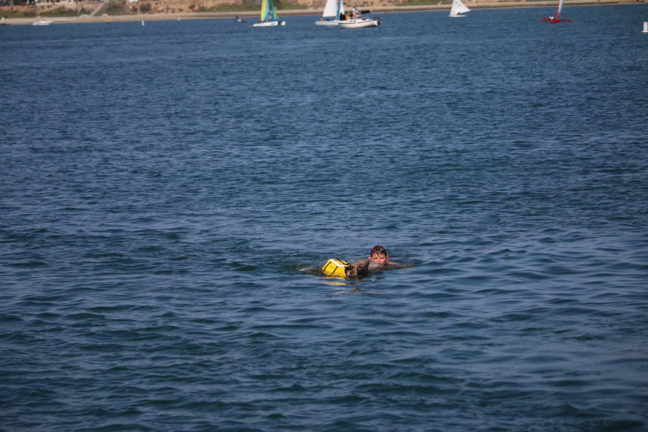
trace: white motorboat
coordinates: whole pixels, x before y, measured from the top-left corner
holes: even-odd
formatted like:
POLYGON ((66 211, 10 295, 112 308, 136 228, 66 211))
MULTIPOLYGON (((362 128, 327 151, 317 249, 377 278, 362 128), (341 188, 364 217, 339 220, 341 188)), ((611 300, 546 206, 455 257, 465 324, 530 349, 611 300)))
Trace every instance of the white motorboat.
POLYGON ((31 24, 34 26, 47 26, 53 23, 53 21, 49 20, 45 20, 41 18, 40 20, 33 23, 31 24))
POLYGON ((377 27, 382 23, 380 18, 376 19, 370 18, 353 18, 353 19, 342 21, 340 21, 339 26, 342 28, 347 28, 351 29, 354 28, 377 27))

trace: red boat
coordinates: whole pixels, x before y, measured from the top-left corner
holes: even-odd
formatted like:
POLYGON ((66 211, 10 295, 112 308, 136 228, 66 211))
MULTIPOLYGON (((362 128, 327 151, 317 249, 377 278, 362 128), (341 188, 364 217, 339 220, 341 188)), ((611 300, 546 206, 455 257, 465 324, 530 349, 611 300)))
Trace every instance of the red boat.
POLYGON ((562 19, 560 18, 560 14, 562 10, 563 4, 563 0, 559 0, 559 4, 557 9, 556 12, 556 16, 550 16, 546 18, 541 19, 541 21, 552 23, 568 22, 572 22, 572 20, 570 19, 562 19))

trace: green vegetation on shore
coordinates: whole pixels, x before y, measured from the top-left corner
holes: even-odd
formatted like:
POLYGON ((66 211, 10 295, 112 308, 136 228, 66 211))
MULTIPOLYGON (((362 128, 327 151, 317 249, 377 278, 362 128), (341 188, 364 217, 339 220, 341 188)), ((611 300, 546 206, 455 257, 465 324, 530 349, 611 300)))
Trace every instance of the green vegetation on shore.
POLYGON ((127 15, 138 13, 136 9, 125 5, 124 3, 111 3, 106 6, 101 12, 110 16, 127 15))
POLYGON ((81 15, 85 14, 89 14, 93 11, 87 10, 83 8, 79 10, 70 9, 65 7, 61 7, 50 11, 45 11, 40 14, 41 16, 52 17, 72 17, 81 15))
MULTIPOLYGON (((254 4, 252 0, 244 0, 239 3, 231 3, 223 4, 209 8, 200 7, 195 9, 196 12, 244 12, 257 11, 259 8, 258 4, 254 4)), ((296 10, 304 10, 309 8, 306 6, 298 3, 276 0, 274 1, 275 7, 279 10, 285 9, 296 10)))
MULTIPOLYGON (((22 6, 0 7, 0 16, 7 18, 32 18, 40 16, 49 17, 59 17, 63 18, 94 14, 98 16, 129 16, 139 14, 164 13, 173 13, 182 12, 182 9, 169 7, 160 8, 160 3, 153 0, 144 0, 131 5, 124 0, 113 0, 99 5, 97 11, 95 7, 76 9, 63 6, 57 8, 50 5, 43 7, 38 5, 22 6)), ((197 1, 185 7, 185 11, 191 13, 247 13, 259 11, 259 1, 251 0, 232 1, 228 3, 222 3, 211 6, 197 1)), ((278 10, 307 10, 309 7, 298 0, 275 0, 275 5, 278 10)))
POLYGON ((195 12, 246 12, 253 11, 259 8, 253 4, 251 0, 244 0, 239 3, 227 3, 211 7, 198 6, 194 5, 189 6, 189 10, 190 9, 195 12))
POLYGON ((451 4, 453 0, 405 0, 395 5, 396 6, 429 6, 445 4, 451 4))
POLYGON ((0 13, 1 16, 8 19, 15 18, 33 18, 38 16, 37 12, 33 10, 28 10, 24 11, 20 10, 2 10, 0 13))

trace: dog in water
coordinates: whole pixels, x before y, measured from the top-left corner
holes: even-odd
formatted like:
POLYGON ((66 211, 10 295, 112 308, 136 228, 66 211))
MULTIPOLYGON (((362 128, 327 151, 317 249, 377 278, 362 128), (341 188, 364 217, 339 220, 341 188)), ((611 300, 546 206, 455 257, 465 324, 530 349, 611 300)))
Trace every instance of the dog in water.
POLYGON ((360 279, 369 276, 372 272, 381 271, 399 268, 410 267, 399 263, 391 262, 385 248, 377 244, 370 252, 369 258, 356 263, 350 264, 342 260, 334 258, 329 259, 321 269, 305 269, 302 271, 308 271, 315 275, 321 275, 329 277, 351 279, 360 279))
POLYGON ((365 277, 369 274, 369 263, 371 263, 368 260, 357 263, 348 265, 345 269, 345 274, 347 279, 357 279, 365 277))

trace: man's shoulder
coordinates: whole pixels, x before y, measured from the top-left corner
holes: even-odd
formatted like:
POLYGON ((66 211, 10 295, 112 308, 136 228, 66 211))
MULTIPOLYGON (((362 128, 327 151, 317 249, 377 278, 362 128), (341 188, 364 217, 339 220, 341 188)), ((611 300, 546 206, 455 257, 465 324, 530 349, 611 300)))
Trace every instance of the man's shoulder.
POLYGON ((412 267, 412 265, 395 262, 391 262, 391 260, 387 265, 388 268, 391 269, 398 269, 403 268, 412 267))

